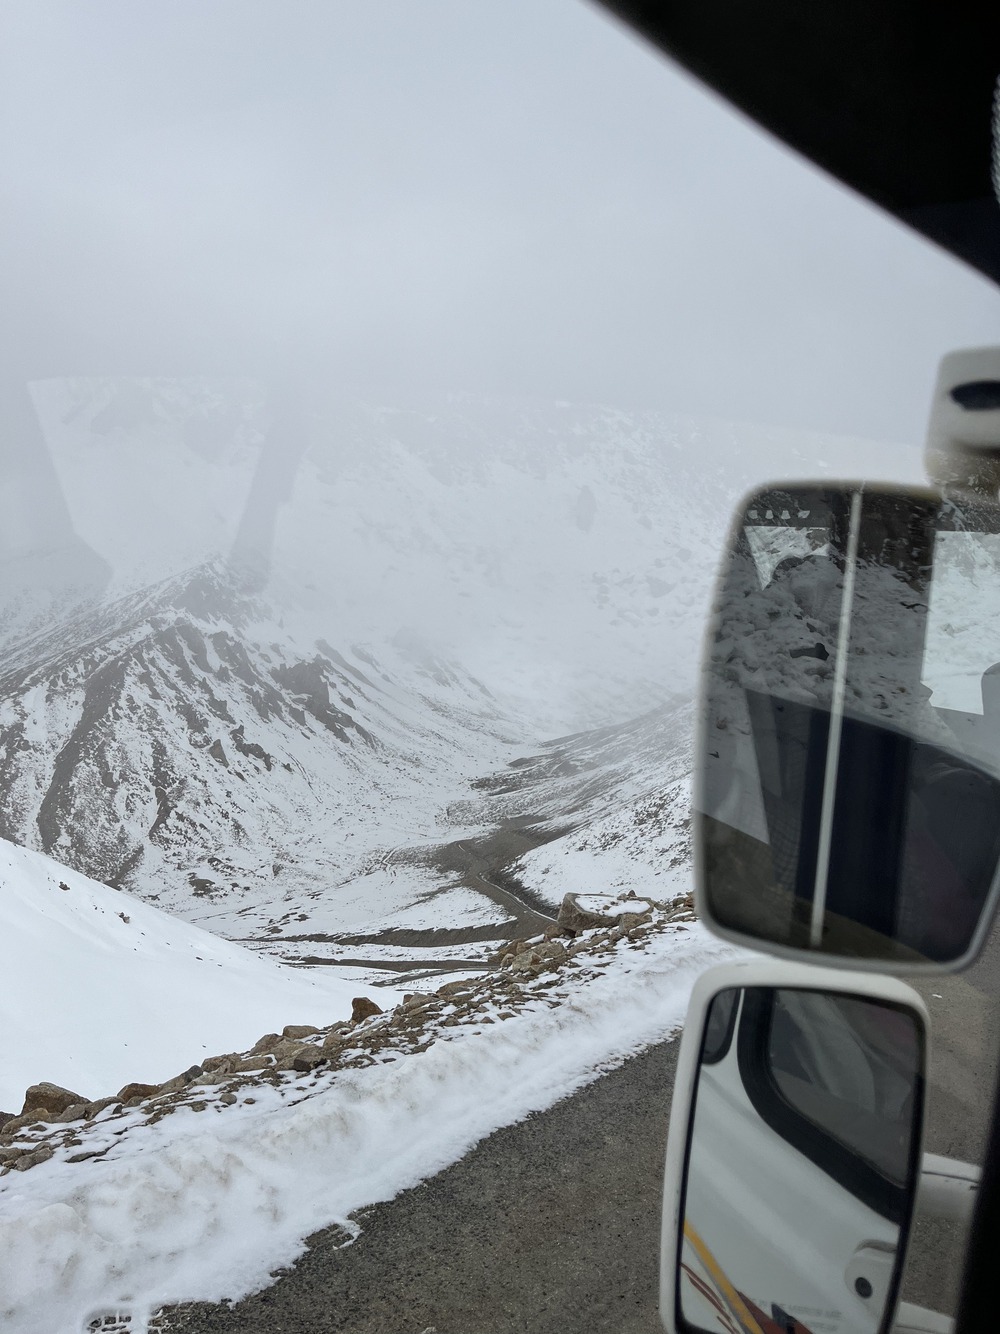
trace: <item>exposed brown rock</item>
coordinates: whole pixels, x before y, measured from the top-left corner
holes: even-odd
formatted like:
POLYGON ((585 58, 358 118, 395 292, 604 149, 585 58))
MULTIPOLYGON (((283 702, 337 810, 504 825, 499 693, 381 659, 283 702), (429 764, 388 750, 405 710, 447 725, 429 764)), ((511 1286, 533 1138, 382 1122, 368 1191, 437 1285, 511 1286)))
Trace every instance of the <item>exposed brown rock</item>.
POLYGON ((542 959, 558 963, 567 958, 567 949, 560 941, 548 940, 535 947, 534 953, 542 959))
POLYGON ((383 1013, 382 1008, 369 998, 364 996, 354 998, 352 1002, 352 1012, 351 1021, 355 1023, 360 1022, 370 1017, 383 1013))
POLYGON ((513 971, 519 973, 529 972, 536 965, 541 962, 541 959, 534 949, 524 949, 514 957, 511 966, 513 971))
POLYGON ((107 1097, 95 1101, 88 1104, 86 1112, 87 1119, 93 1119, 103 1111, 107 1107, 120 1104, 123 1100, 119 1097, 107 1097))
POLYGON ((40 1110, 46 1110, 47 1114, 57 1115, 73 1104, 86 1103, 86 1099, 71 1091, 51 1083, 43 1082, 27 1088, 21 1116, 40 1110))
POLYGON ((24 1171, 53 1157, 55 1151, 50 1145, 44 1144, 35 1150, 24 1154, 10 1164, 16 1171, 24 1171))
POLYGON ((69 1123, 86 1118, 88 1104, 81 1102, 72 1105, 56 1116, 51 1119, 62 1124, 69 1123))
POLYGON ((234 1067, 233 1073, 240 1073, 266 1070, 271 1068, 273 1063, 266 1054, 257 1056, 251 1056, 241 1060, 234 1067))
POLYGON ((289 1039, 300 1039, 318 1034, 320 1031, 317 1027, 307 1024, 294 1025, 290 1024, 284 1027, 282 1031, 282 1037, 289 1039))
POLYGON ((182 1091, 190 1082, 183 1074, 175 1077, 159 1085, 158 1090, 160 1095, 182 1091))
POLYGON ((126 1085, 118 1092, 117 1099, 124 1104, 130 1103, 134 1099, 142 1100, 153 1096, 160 1091, 158 1085, 134 1082, 126 1085))
POLYGON ((574 935, 605 925, 609 919, 601 914, 591 912, 580 907, 577 901, 577 895, 571 893, 565 895, 557 916, 557 922, 560 927, 574 935))
POLYGON ((327 1061, 328 1055, 322 1048, 311 1044, 304 1044, 292 1058, 292 1068, 297 1071, 308 1072, 327 1061))
POLYGON ((261 1037, 254 1045, 251 1049, 251 1055, 259 1055, 265 1053, 273 1052, 282 1040, 282 1035, 275 1033, 270 1033, 261 1037))
POLYGON ((193 1081, 193 1086, 212 1086, 227 1082, 231 1076, 231 1071, 226 1067, 211 1070, 207 1070, 193 1081))
POLYGON ((437 989, 436 996, 453 999, 457 997, 461 996, 474 990, 476 984, 466 979, 461 979, 443 985, 437 989))
POLYGON ((241 1058, 235 1053, 229 1053, 227 1054, 219 1055, 206 1058, 202 1063, 202 1071, 205 1073, 232 1068, 241 1058))

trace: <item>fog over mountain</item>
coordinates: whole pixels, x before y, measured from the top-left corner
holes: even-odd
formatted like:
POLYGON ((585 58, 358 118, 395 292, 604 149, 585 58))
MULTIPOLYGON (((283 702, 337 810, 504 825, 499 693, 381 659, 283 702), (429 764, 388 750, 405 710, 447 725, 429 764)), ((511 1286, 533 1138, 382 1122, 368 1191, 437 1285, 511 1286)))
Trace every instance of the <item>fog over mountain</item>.
POLYGON ((74 531, 118 592, 170 578, 206 560, 227 560, 280 615, 284 631, 308 648, 319 635, 335 643, 382 642, 400 636, 458 660, 491 688, 554 732, 623 719, 690 690, 714 568, 733 502, 744 489, 774 474, 830 476, 833 458, 840 472, 917 479, 915 454, 865 442, 619 408, 455 394, 385 404, 315 393, 293 402, 249 381, 78 379, 35 383, 33 394, 74 531))
POLYGON ((414 953, 511 934, 522 906, 490 890, 482 875, 510 866, 519 893, 547 898, 572 881, 684 888, 690 699, 719 550, 736 496, 771 467, 793 475, 830 475, 829 453, 843 469, 899 475, 899 452, 850 441, 585 405, 455 395, 396 406, 330 397, 290 403, 253 382, 81 377, 32 385, 41 427, 79 546, 57 575, 43 565, 9 614, 0 666, 0 834, 220 932, 278 950, 317 959, 328 939, 388 948, 404 932, 430 933, 414 953), (79 570, 102 572, 85 596, 72 581, 79 570), (465 863, 468 840, 479 841, 479 861, 465 863), (710 462, 738 454, 739 468, 710 462))

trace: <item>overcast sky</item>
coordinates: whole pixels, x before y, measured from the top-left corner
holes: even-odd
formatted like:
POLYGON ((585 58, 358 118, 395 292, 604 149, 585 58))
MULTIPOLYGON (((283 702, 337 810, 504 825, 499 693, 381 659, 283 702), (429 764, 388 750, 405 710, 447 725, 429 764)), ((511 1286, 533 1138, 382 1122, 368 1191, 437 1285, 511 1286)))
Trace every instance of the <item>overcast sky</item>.
POLYGON ((921 442, 937 358, 951 347, 1000 341, 1000 300, 994 288, 779 148, 600 11, 578 0, 3 0, 0 100, 4 357, 29 375, 235 370, 267 374, 287 362, 350 390, 391 399, 421 389, 466 389, 615 403, 921 442))

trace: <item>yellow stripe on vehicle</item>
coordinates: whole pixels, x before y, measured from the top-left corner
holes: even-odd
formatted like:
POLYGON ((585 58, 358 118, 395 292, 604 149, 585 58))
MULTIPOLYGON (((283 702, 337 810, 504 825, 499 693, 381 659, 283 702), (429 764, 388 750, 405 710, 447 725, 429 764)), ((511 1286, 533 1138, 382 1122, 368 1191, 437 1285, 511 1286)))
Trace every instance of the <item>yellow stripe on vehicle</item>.
POLYGON ((726 1301, 731 1313, 745 1334, 765 1334, 760 1325, 748 1308, 740 1295, 732 1285, 706 1244, 689 1221, 685 1219, 684 1228, 684 1236, 696 1252, 700 1260, 726 1301))

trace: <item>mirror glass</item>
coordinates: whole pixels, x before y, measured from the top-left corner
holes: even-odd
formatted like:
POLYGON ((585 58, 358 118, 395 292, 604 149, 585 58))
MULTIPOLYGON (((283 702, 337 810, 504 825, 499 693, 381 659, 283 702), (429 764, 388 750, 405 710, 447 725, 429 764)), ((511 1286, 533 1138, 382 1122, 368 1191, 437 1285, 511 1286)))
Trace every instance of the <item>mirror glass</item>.
POLYGON ((924 1031, 918 1012, 885 1001, 813 990, 746 988, 721 992, 712 1001, 704 1031, 688 1141, 676 1284, 678 1329, 730 1334, 878 1334, 893 1308, 915 1194, 923 1107, 924 1031))
POLYGON ((991 899, 1000 853, 1000 517, 995 506, 958 506, 929 491, 894 491, 860 486, 773 488, 752 497, 742 508, 723 568, 704 667, 695 808, 696 868, 710 918, 725 929, 787 948, 919 966, 946 965, 966 956, 991 899))

